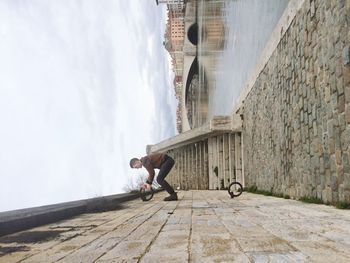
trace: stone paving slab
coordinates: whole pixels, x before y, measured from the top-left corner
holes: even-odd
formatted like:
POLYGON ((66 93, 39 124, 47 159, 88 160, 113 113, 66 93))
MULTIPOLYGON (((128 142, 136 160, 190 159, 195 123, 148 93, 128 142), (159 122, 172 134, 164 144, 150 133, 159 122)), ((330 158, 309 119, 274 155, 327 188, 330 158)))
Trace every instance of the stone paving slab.
POLYGON ((226 191, 179 191, 179 202, 162 202, 167 193, 157 193, 150 202, 135 200, 124 203, 120 209, 113 211, 80 215, 74 218, 0 237, 0 263, 19 262, 190 262, 350 262, 350 211, 323 205, 307 204, 297 201, 246 193, 232 200, 226 191))

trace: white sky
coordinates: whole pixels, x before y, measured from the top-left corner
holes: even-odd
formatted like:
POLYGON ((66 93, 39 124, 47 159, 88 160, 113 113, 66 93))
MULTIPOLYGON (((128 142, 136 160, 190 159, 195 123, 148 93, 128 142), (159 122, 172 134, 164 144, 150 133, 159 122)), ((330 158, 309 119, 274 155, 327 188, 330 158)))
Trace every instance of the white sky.
POLYGON ((157 6, 153 0, 0 0, 0 178, 1 182, 0 201, 0 211, 3 211, 119 193, 136 171, 129 168, 129 158, 144 156, 146 145, 158 142, 175 134, 175 120, 176 104, 167 54, 162 44, 165 27, 165 7, 157 6))

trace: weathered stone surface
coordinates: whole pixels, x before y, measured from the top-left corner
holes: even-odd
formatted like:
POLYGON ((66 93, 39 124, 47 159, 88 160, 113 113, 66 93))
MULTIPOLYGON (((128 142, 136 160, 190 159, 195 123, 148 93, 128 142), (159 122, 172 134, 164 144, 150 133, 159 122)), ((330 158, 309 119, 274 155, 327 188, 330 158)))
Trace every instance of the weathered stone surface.
POLYGON ((349 46, 345 46, 347 47, 344 47, 343 52, 343 64, 346 66, 350 66, 350 51, 349 46))
POLYGON ((338 107, 338 112, 341 113, 345 111, 345 97, 346 96, 343 95, 339 96, 338 107))
POLYGON ((346 103, 349 103, 350 101, 350 85, 347 85, 345 88, 345 99, 346 103))
MULTIPOLYGON (((350 217, 347 211, 324 205, 307 204, 297 201, 244 193, 240 197, 231 199, 226 191, 182 191, 178 193, 179 201, 171 202, 164 202, 165 192, 157 193, 152 200, 146 203, 139 200, 127 202, 121 209, 107 212, 86 214, 70 219, 0 238, 0 262, 106 262, 259 262, 329 262, 330 258, 336 262, 350 262, 350 217), (30 234, 41 233, 36 239, 30 240, 30 234), (48 238, 44 236, 54 231, 59 231, 48 238)), ((342 191, 340 195, 349 196, 349 190, 341 186, 342 191)))
POLYGON ((350 184, 347 177, 343 176, 342 167, 345 153, 349 150, 350 136, 350 64, 349 43, 350 39, 349 8, 348 1, 305 1, 302 7, 296 15, 277 48, 262 71, 244 102, 243 114, 244 118, 243 127, 244 145, 245 181, 247 186, 256 185, 259 189, 263 189, 268 191, 282 189, 285 193, 297 198, 304 195, 311 196, 317 196, 324 201, 345 201, 347 193, 341 186, 350 184), (282 118, 274 118, 273 123, 266 113, 274 113, 274 116, 287 116, 282 118), (285 79, 291 79, 293 84, 292 89, 288 89, 285 79), (274 84, 274 79, 282 79, 279 85, 274 84), (274 138, 276 144, 271 145, 270 138, 274 138), (317 153, 322 161, 317 162, 317 153), (293 98, 286 103, 288 97, 293 98), (316 138, 320 143, 315 143, 316 138), (295 65, 290 67, 286 64, 295 65), (261 83, 265 83, 263 88, 261 83))

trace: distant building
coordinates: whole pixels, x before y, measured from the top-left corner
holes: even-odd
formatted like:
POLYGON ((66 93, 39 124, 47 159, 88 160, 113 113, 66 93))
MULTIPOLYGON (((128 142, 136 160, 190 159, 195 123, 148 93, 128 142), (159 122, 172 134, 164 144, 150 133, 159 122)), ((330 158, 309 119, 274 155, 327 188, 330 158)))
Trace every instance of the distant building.
POLYGON ((183 49, 185 33, 184 26, 184 15, 185 13, 183 1, 177 0, 178 1, 172 0, 165 1, 163 2, 172 2, 172 3, 176 2, 176 4, 167 4, 168 14, 167 26, 166 28, 164 45, 167 50, 172 58, 172 64, 174 72, 176 76, 182 76, 183 66, 183 49), (182 4, 179 3, 182 2, 182 4))
POLYGON ((164 37, 164 46, 169 53, 171 57, 172 69, 175 75, 174 82, 174 87, 177 99, 179 101, 177 113, 177 127, 179 132, 181 132, 181 118, 182 90, 183 82, 182 82, 184 63, 184 54, 183 50, 185 34, 185 25, 184 21, 185 11, 185 0, 157 0, 156 3, 159 4, 167 4, 167 22, 166 31, 164 37))
POLYGON ((178 9, 177 10, 183 9, 185 5, 185 1, 183 0, 156 0, 157 5, 160 4, 168 4, 166 5, 171 6, 172 9, 174 10, 178 9))

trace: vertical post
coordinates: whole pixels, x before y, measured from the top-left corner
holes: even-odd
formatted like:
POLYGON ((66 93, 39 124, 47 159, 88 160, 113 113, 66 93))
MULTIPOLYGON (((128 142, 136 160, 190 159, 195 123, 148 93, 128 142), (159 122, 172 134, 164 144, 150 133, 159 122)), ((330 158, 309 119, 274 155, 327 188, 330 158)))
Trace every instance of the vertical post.
POLYGON ((245 183, 244 166, 244 139, 243 141, 244 136, 243 132, 240 133, 241 137, 241 141, 240 139, 241 143, 240 142, 241 150, 241 166, 242 176, 241 174, 242 178, 241 183, 243 187, 245 187, 245 183))
POLYGON ((179 168, 178 155, 178 151, 176 148, 174 151, 174 155, 175 167, 176 169, 174 171, 174 182, 173 184, 175 190, 178 186, 178 178, 179 170, 180 166, 179 168))
POLYGON ((218 138, 217 135, 214 139, 214 150, 215 148, 214 155, 214 167, 215 171, 214 184, 214 189, 219 189, 218 183, 219 173, 220 173, 219 168, 219 157, 218 142, 218 138))
POLYGON ((185 175, 184 170, 184 164, 183 159, 184 155, 183 148, 182 146, 179 150, 179 156, 180 154, 179 158, 181 162, 180 165, 181 163, 179 174, 179 179, 180 189, 184 189, 182 179, 185 175))
POLYGON ((241 160, 242 162, 241 155, 242 154, 241 147, 241 137, 239 133, 235 133, 235 156, 236 162, 235 160, 236 172, 236 179, 238 182, 242 182, 242 165, 241 160))
POLYGON ((209 189, 213 189, 213 181, 214 177, 213 168, 213 138, 208 138, 208 178, 209 189))
POLYGON ((198 142, 196 143, 195 152, 195 158, 196 174, 196 189, 198 190, 200 185, 199 181, 200 177, 200 171, 199 173, 200 168, 199 163, 199 156, 198 151, 200 146, 200 142, 198 142))
POLYGON ((171 151, 172 155, 173 159, 174 157, 175 163, 171 176, 171 184, 174 188, 176 186, 177 172, 178 166, 176 162, 176 152, 177 151, 173 150, 171 151))
POLYGON ((204 175, 203 170, 204 172, 203 165, 203 152, 202 154, 203 146, 203 141, 200 142, 199 155, 199 172, 200 176, 199 180, 200 184, 198 185, 200 185, 199 189, 202 190, 206 189, 204 187, 204 175))
POLYGON ((182 162, 180 162, 181 160, 181 149, 177 149, 177 159, 179 163, 178 164, 177 176, 177 180, 178 184, 177 187, 181 189, 181 180, 180 182, 181 174, 182 162))
MULTIPOLYGON (((174 173, 176 169, 176 165, 175 164, 171 171, 169 177, 170 178, 169 183, 171 185, 173 185, 174 181, 174 173)), ((171 150, 167 153, 174 158, 174 152, 175 151, 171 150)))
POLYGON ((223 184, 221 184, 221 182, 220 181, 220 186, 223 188, 225 188, 226 182, 226 146, 225 148, 226 141, 225 134, 223 134, 222 137, 222 176, 221 180, 223 180, 223 184))
POLYGON ((186 184, 187 180, 187 151, 186 153, 187 149, 187 146, 184 146, 183 151, 184 168, 184 175, 182 179, 184 190, 187 190, 187 182, 186 184))
POLYGON ((231 164, 231 182, 236 178, 236 174, 235 167, 236 169, 235 162, 235 151, 236 153, 235 146, 235 135, 234 133, 230 135, 231 139, 231 159, 232 157, 231 164))
POLYGON ((218 135, 218 139, 219 155, 219 160, 218 164, 219 166, 219 170, 218 183, 219 189, 222 189, 223 187, 222 183, 224 179, 224 161, 223 144, 223 135, 219 136, 218 135))
POLYGON ((191 151, 190 146, 187 146, 187 165, 188 169, 186 170, 188 170, 187 175, 188 173, 187 180, 187 188, 185 189, 189 190, 190 189, 190 185, 192 177, 191 168, 192 168, 191 164, 191 160, 190 155, 191 151))
POLYGON ((225 167, 224 169, 225 173, 224 182, 224 187, 227 188, 230 182, 230 148, 229 141, 230 135, 229 133, 225 133, 224 136, 224 163, 225 167))
POLYGON ((215 160, 215 165, 217 173, 216 172, 215 189, 220 189, 219 186, 219 179, 221 171, 220 170, 220 151, 219 147, 220 143, 220 139, 219 136, 216 136, 216 143, 215 160))
POLYGON ((229 183, 233 182, 232 181, 232 144, 231 146, 232 142, 232 134, 229 134, 228 137, 228 146, 229 150, 228 148, 229 153, 228 151, 229 157, 229 183))
POLYGON ((190 151, 191 161, 191 178, 190 183, 191 181, 190 188, 191 189, 195 189, 196 174, 195 159, 194 150, 195 152, 195 143, 193 143, 192 145, 191 143, 190 149, 191 153, 190 151))
POLYGON ((187 173, 187 164, 186 160, 187 156, 186 151, 186 147, 187 146, 183 147, 183 176, 182 181, 183 185, 183 189, 186 190, 187 173))
POLYGON ((209 189, 209 160, 208 145, 208 141, 207 139, 204 143, 204 148, 203 146, 204 154, 204 169, 203 178, 204 176, 205 184, 204 189, 209 189))
POLYGON ((185 185, 186 183, 186 190, 190 189, 189 188, 189 181, 190 177, 189 172, 190 174, 189 158, 189 148, 190 147, 186 146, 186 151, 185 149, 186 157, 185 155, 186 167, 186 180, 185 185))

